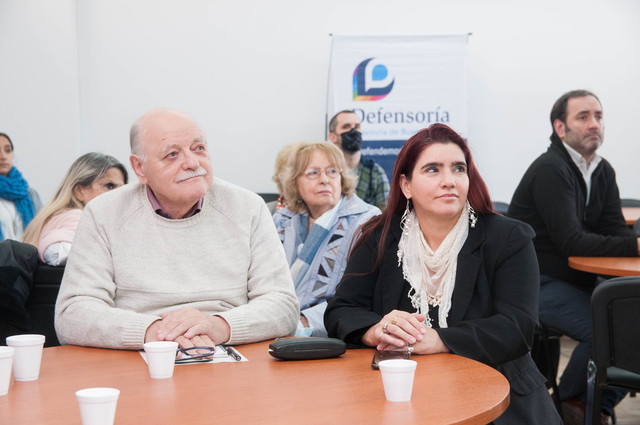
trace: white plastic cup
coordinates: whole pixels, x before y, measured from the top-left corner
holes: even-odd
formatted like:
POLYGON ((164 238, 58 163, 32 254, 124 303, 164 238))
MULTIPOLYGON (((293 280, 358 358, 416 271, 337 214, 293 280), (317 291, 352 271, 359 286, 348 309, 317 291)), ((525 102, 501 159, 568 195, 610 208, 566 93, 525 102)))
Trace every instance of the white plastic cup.
POLYGON ((173 341, 156 341, 154 342, 145 343, 143 346, 146 355, 148 367, 151 378, 158 379, 172 378, 174 368, 178 343, 173 341))
POLYGON ((382 378, 386 400, 394 402, 403 402, 410 401, 412 392, 414 378, 417 362, 412 360, 398 359, 379 361, 379 368, 382 378))
POLYGON ((117 402, 120 392, 118 389, 110 388, 88 388, 77 391, 75 394, 78 401, 81 417, 82 425, 113 425, 116 411, 117 402))
POLYGON ((6 346, 0 346, 0 396, 7 395, 9 388, 13 361, 15 354, 15 348, 6 346))
POLYGON ((15 354, 13 364, 13 373, 16 381, 33 381, 38 379, 39 375, 45 336, 36 334, 24 334, 11 336, 6 338, 7 345, 15 348, 15 354))

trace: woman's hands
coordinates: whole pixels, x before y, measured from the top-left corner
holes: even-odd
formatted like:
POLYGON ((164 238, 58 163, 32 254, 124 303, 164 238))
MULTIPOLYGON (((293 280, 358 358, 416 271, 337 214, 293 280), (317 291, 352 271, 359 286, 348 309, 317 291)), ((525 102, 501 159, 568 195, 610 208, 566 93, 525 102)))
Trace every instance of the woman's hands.
POLYGON ((422 323, 425 319, 424 315, 416 313, 410 313, 397 310, 393 310, 382 318, 380 322, 370 328, 365 334, 362 339, 364 343, 370 346, 375 346, 379 349, 396 349, 415 344, 423 339, 423 335, 426 331, 426 327, 422 323))
POLYGON ((380 322, 372 326, 365 334, 362 339, 363 343, 370 346, 374 346, 379 350, 396 350, 411 347, 413 352, 417 354, 431 354, 443 352, 449 352, 448 348, 444 345, 436 331, 424 325, 425 315, 417 313, 410 313, 403 311, 393 310, 382 318, 380 322))

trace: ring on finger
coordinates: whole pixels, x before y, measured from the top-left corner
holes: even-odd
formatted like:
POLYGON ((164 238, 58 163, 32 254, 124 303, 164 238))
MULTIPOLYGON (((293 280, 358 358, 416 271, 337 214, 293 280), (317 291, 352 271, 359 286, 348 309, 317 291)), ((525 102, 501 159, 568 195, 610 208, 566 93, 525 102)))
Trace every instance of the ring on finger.
POLYGON ((391 322, 391 324, 395 325, 397 322, 398 321, 398 317, 397 316, 393 316, 395 317, 392 317, 391 322))
POLYGON ((388 324, 388 323, 384 325, 382 329, 384 334, 389 334, 389 332, 387 328, 388 324))

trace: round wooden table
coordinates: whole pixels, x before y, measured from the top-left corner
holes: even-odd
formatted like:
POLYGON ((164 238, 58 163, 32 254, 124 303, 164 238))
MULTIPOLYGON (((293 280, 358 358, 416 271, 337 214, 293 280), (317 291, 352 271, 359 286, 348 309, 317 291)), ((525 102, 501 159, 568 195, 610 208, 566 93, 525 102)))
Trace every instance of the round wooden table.
POLYGON ((451 354, 412 356, 418 362, 411 401, 397 403, 385 401, 380 372, 371 368, 373 349, 349 350, 339 358, 308 361, 278 361, 267 353, 269 341, 235 347, 250 361, 176 366, 172 379, 150 379, 146 364, 138 352, 87 348, 69 346, 45 348, 39 380, 31 382, 12 382, 8 395, 0 397, 0 423, 15 425, 79 424, 81 420, 74 391, 90 387, 112 387, 121 389, 115 419, 115 425, 140 424, 236 425, 245 424, 403 424, 486 424, 498 417, 509 405, 509 383, 497 370, 478 362, 451 354))
POLYGON ((568 262, 569 266, 574 269, 601 275, 614 276, 640 276, 640 257, 569 257, 568 262))

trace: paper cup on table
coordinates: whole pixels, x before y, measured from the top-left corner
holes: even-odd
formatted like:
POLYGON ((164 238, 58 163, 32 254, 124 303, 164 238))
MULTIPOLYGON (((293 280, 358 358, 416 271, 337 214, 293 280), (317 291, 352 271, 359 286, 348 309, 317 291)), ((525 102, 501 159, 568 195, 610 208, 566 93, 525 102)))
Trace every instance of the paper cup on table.
POLYGON ((117 403, 120 391, 113 388, 89 388, 80 390, 75 393, 78 400, 82 423, 82 425, 113 425, 117 403))
POLYGON ((13 373, 16 381, 31 381, 38 380, 45 337, 45 335, 29 334, 11 336, 6 338, 7 345, 15 348, 15 354, 13 364, 13 373))
POLYGON ((15 348, 6 346, 0 346, 0 396, 7 394, 10 385, 10 381, 13 361, 15 353, 15 348))
POLYGON ((386 360, 379 362, 379 368, 382 378, 386 400, 394 402, 399 402, 410 401, 411 398, 414 376, 417 364, 414 360, 395 359, 391 360, 386 360))
POLYGON ((143 347, 146 354, 147 362, 151 378, 159 379, 172 378, 178 346, 178 342, 168 341, 156 341, 143 344, 143 347))

